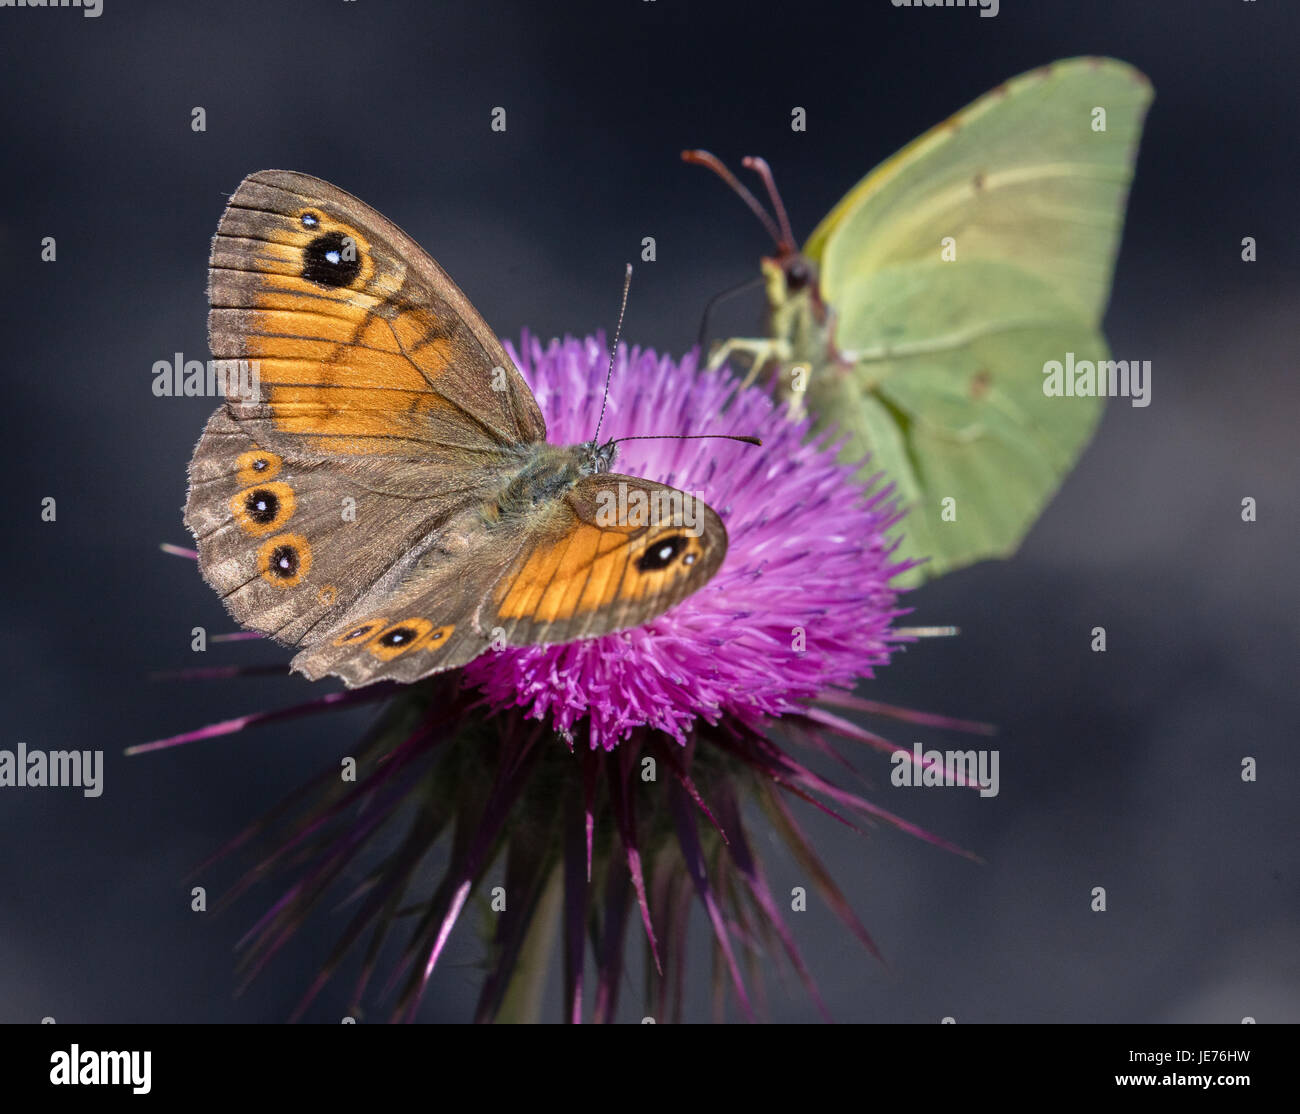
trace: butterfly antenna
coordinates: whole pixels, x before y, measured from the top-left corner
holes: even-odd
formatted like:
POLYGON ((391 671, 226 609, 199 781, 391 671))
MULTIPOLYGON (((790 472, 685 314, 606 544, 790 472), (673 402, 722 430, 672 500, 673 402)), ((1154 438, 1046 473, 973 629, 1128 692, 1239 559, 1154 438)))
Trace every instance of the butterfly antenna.
POLYGON ((626 266, 625 278, 620 309, 613 342, 611 349, 601 408, 595 433, 592 440, 593 444, 599 444, 599 435, 608 400, 610 386, 628 298, 632 273, 632 266, 629 262, 626 266))
POLYGON ((678 439, 682 440, 718 438, 727 439, 757 446, 761 446, 762 442, 759 437, 750 435, 711 434, 685 435, 676 434, 660 435, 635 435, 619 438, 610 443, 616 444, 631 440, 654 439, 678 439))
POLYGON ((705 150, 685 150, 680 153, 684 162, 702 166, 712 171, 724 181, 741 199, 758 218, 776 245, 783 250, 788 246, 793 249, 793 238, 784 239, 777 225, 755 197, 729 170, 716 156, 705 150))
POLYGON ((742 159, 742 165, 760 175, 779 222, 781 235, 777 242, 778 250, 785 254, 795 254, 797 250, 785 207, 776 186, 769 164, 761 157, 747 156, 742 159))
POLYGON ((703 351, 707 338, 710 318, 715 307, 721 302, 762 284, 765 280, 760 274, 737 285, 722 291, 712 296, 705 305, 696 341, 698 347, 703 351))

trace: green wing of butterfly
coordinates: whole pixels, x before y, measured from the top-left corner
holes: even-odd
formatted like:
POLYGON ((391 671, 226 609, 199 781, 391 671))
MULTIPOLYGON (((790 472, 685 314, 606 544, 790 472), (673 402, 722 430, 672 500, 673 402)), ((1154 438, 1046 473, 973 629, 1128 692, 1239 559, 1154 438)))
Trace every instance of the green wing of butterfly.
POLYGON ((984 558, 1011 555, 1070 469, 1099 421, 1102 399, 1045 396, 1043 364, 1053 360, 1104 360, 1110 356, 1099 324, 1106 305, 1143 117, 1153 93, 1147 78, 1128 65, 1104 58, 1059 62, 1011 80, 910 144, 856 185, 814 231, 803 253, 818 265, 820 298, 829 306, 835 361, 805 342, 789 348, 793 361, 811 364, 806 400, 814 415, 831 419, 849 439, 845 455, 872 452, 866 471, 884 470, 910 507, 901 555, 930 559, 913 580, 936 576, 984 558))

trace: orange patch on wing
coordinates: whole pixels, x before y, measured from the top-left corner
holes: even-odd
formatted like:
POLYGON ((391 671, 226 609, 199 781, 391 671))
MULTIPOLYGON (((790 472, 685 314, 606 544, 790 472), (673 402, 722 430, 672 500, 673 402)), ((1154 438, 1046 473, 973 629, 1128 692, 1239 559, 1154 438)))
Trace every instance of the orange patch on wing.
MULTIPOLYGON (((642 570, 637 568, 635 559, 624 581, 624 590, 622 594, 625 598, 643 599, 659 591, 666 585, 686 574, 703 557, 703 549, 700 539, 685 535, 686 544, 667 566, 657 569, 642 570)), ((654 550, 665 536, 661 533, 656 540, 651 540, 634 556, 638 559, 654 550)))
POLYGON ((270 340, 307 339, 339 345, 353 345, 390 353, 401 353, 397 341, 384 318, 356 314, 354 319, 335 314, 324 314, 303 309, 260 310, 254 318, 258 333, 249 338, 249 348, 252 355, 253 346, 270 340))
POLYGON ((393 331, 402 349, 427 373, 435 378, 450 367, 450 349, 448 339, 437 328, 438 322, 436 316, 430 311, 416 312, 407 311, 396 316, 391 323, 393 331))
POLYGON ((621 553, 607 552, 594 563, 576 609, 581 612, 594 611, 610 605, 621 597, 621 584, 624 572, 631 557, 628 546, 621 553))
POLYGON ((550 622, 571 617, 578 607, 585 587, 588 582, 588 572, 597 560, 602 540, 601 531, 586 526, 570 534, 561 569, 561 575, 554 579, 543 594, 536 609, 537 619, 550 622))
POLYGON ((258 361, 260 382, 272 384, 299 384, 415 391, 428 390, 428 380, 404 356, 352 346, 344 346, 321 340, 298 338, 251 336, 246 344, 249 355, 258 361))
POLYGON ((554 544, 537 548, 530 553, 500 590, 499 614, 501 618, 528 618, 540 621, 552 621, 569 618, 577 611, 594 609, 606 602, 603 596, 592 597, 589 592, 592 581, 607 582, 609 577, 605 567, 620 564, 619 551, 627 549, 627 538, 623 532, 603 529, 580 523, 554 544), (583 592, 582 584, 588 585, 588 591, 583 592))
POLYGON ((259 548, 257 554, 259 572, 264 580, 278 588, 289 588, 297 586, 310 571, 312 564, 312 552, 309 544, 303 536, 295 534, 281 534, 267 539, 259 548))
POLYGON ((241 454, 236 458, 237 480, 243 485, 252 485, 272 478, 279 473, 283 463, 282 458, 278 455, 260 450, 253 450, 241 454))
POLYGON ((257 291, 256 308, 264 310, 290 310, 328 312, 331 305, 338 307, 331 312, 360 322, 362 313, 376 310, 385 303, 382 296, 363 288, 365 282, 360 278, 352 286, 324 287, 303 279, 300 274, 302 264, 300 256, 293 271, 270 271, 262 274, 262 287, 257 291))
POLYGON ((269 395, 274 426, 282 432, 323 438, 319 447, 341 452, 368 451, 364 448, 352 449, 335 438, 378 439, 389 437, 420 439, 427 435, 427 425, 420 419, 420 415, 455 409, 446 399, 429 392, 322 386, 273 386, 269 395))
POLYGON ((512 579, 501 608, 502 618, 532 617, 542 596, 557 574, 572 539, 571 535, 554 545, 537 549, 530 553, 522 566, 512 579))
POLYGON ((229 505, 236 522, 244 532, 255 538, 273 533, 282 527, 294 513, 296 502, 294 492, 288 484, 281 482, 258 483, 239 491, 229 499, 229 505))

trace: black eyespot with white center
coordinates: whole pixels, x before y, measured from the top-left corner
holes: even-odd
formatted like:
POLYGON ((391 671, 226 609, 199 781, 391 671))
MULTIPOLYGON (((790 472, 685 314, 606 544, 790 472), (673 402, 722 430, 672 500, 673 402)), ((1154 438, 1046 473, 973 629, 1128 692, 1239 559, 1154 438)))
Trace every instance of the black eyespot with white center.
POLYGON ((310 229, 318 227, 320 222, 316 214, 308 212, 303 214, 300 219, 303 226, 310 229))
POLYGON ((257 488, 248 492, 244 501, 245 510, 250 520, 260 525, 266 525, 276 520, 280 510, 280 499, 274 492, 264 488, 257 488))
POLYGON ((303 278, 321 285, 331 287, 342 287, 350 285, 360 273, 361 265, 356 243, 336 230, 317 237, 304 249, 303 278))
POLYGON ((642 572, 658 571, 668 567, 687 546, 687 539, 679 534, 654 542, 636 562, 638 570, 642 572))
POLYGON ((294 546, 285 544, 275 548, 270 555, 269 566, 272 574, 282 579, 290 579, 297 574, 301 561, 298 551, 294 546))
POLYGON ((418 637, 419 632, 411 627, 401 626, 388 631, 379 638, 379 644, 386 647, 394 648, 407 645, 418 637))

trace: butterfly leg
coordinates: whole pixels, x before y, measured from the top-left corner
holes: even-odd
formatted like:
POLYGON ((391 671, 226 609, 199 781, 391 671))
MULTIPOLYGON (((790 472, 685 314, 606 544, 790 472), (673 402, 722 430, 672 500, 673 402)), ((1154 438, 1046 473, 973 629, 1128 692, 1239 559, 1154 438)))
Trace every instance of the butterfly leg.
POLYGON ((764 367, 776 362, 782 372, 777 388, 778 396, 788 402, 790 420, 800 420, 804 415, 804 395, 807 377, 812 370, 805 364, 791 364, 792 354, 788 341, 782 339, 760 338, 732 338, 719 345, 710 356, 707 366, 711 370, 718 370, 732 353, 742 354, 749 359, 749 369, 742 383, 743 388, 750 386, 764 367))
POLYGON ((716 347, 709 357, 707 365, 710 370, 718 370, 733 353, 748 357, 749 368, 742 385, 746 387, 751 385, 765 366, 774 361, 784 365, 791 357, 789 343, 783 339, 761 338, 730 338, 716 347))

